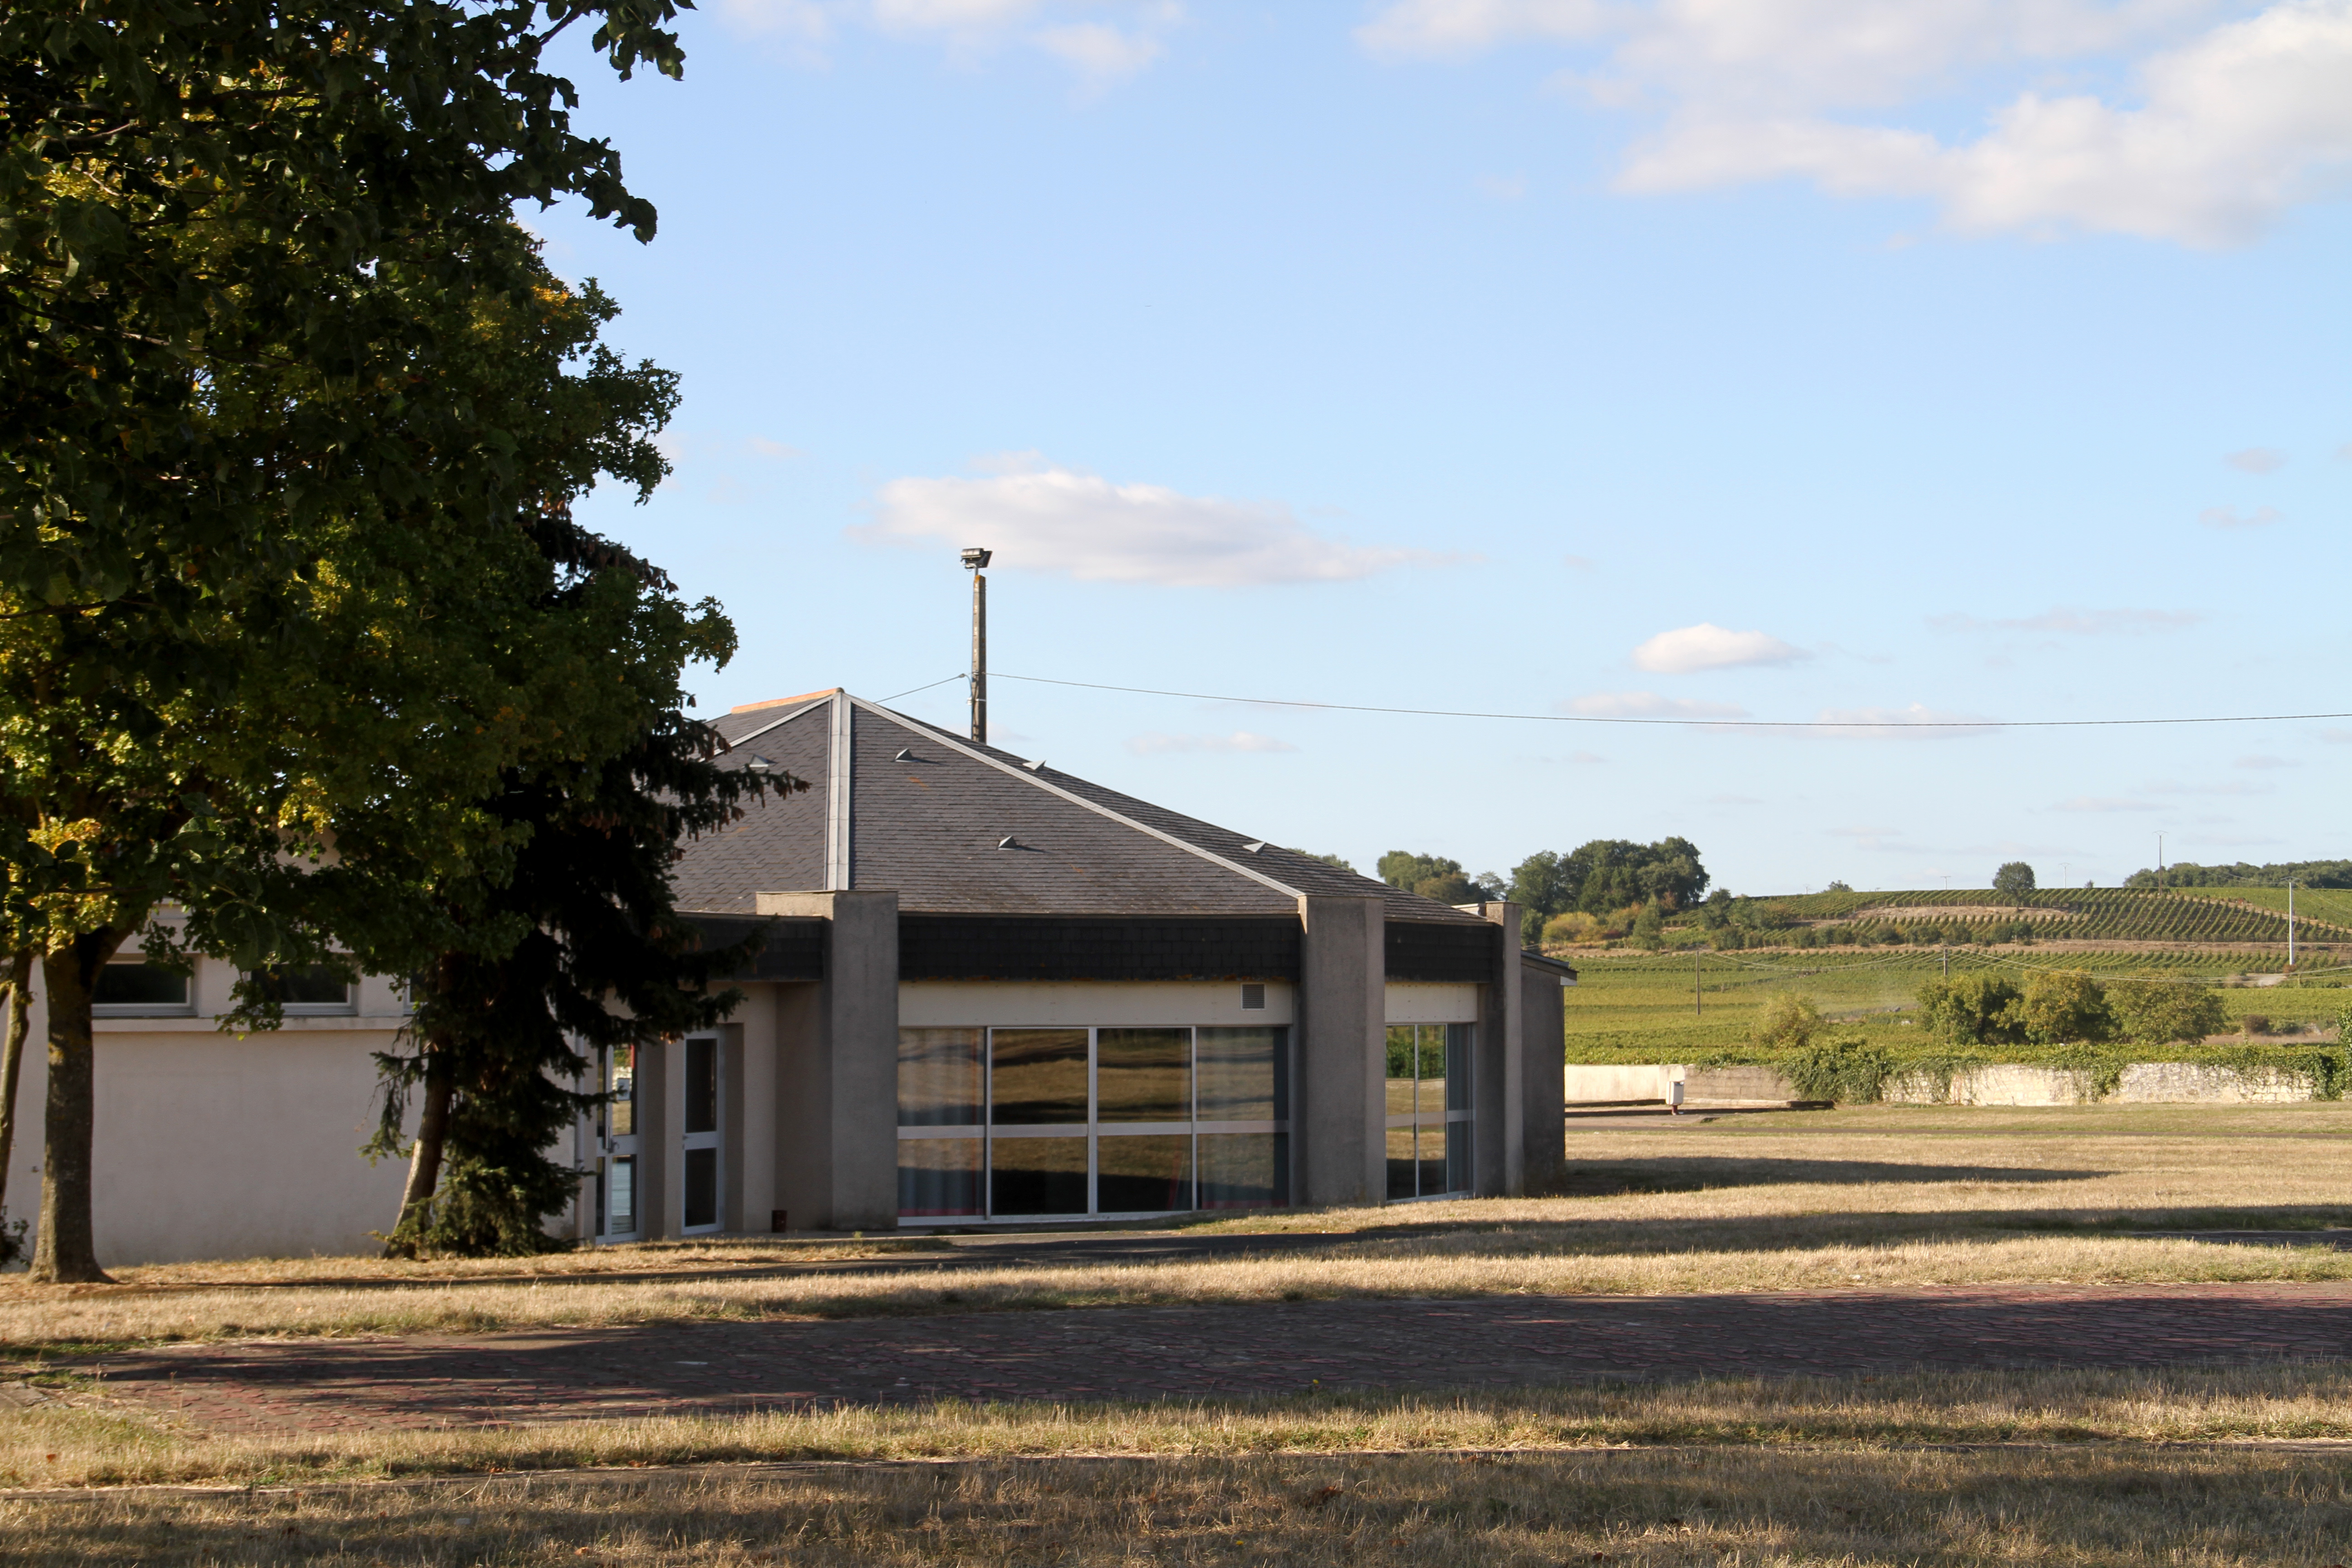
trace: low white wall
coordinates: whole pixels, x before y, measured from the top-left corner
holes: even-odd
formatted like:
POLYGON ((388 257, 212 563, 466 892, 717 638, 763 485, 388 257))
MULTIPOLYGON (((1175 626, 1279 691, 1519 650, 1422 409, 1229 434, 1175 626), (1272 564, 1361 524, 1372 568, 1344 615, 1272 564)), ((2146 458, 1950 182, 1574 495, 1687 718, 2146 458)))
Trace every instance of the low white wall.
POLYGON ((1684 1068, 1669 1065, 1569 1065, 1564 1068, 1565 1100, 1568 1103, 1618 1103, 1664 1100, 1670 1083, 1682 1078, 1684 1068))
POLYGON ((2247 1070, 2185 1063, 2140 1063, 2125 1068, 2114 1100, 2144 1103, 2198 1102, 2224 1103, 2281 1103, 2308 1101, 2314 1098, 2312 1079, 2301 1074, 2269 1069, 2247 1070))
POLYGON ((2088 1075, 2066 1069, 2012 1065, 1978 1067, 1952 1075, 1948 1087, 1939 1076, 1909 1073, 1885 1085, 1881 1098, 1887 1103, 1943 1103, 1980 1106, 2065 1106, 2090 1103, 2096 1100, 2088 1075))

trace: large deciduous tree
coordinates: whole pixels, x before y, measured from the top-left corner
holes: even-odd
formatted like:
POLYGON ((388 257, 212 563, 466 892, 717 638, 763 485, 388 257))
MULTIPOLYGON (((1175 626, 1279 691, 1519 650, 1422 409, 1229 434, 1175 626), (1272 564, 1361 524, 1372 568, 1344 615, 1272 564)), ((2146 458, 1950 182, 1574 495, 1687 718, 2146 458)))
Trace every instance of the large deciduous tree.
MULTIPOLYGON (((537 427, 529 397, 484 397, 483 320, 527 323, 550 282, 509 216, 515 201, 581 195, 592 212, 651 235, 653 210, 625 189, 614 150, 570 130, 571 86, 541 68, 548 39, 583 20, 613 67, 679 68, 670 0, 454 4, 387 0, 61 0, 0 9, 0 851, 10 947, 37 953, 50 1017, 38 1279, 102 1279, 89 1219, 93 1071, 89 1002, 100 968, 137 932, 255 963, 320 940, 315 898, 400 921, 401 900, 354 896, 375 845, 400 885, 494 867, 519 837, 486 803, 509 771, 571 752, 626 707, 602 689, 587 617, 514 614, 544 599, 550 565, 529 529, 550 486, 515 468, 526 441, 497 411, 537 427)), ((590 462, 632 456, 625 419, 590 462)), ((630 374, 601 358, 589 374, 630 374)))

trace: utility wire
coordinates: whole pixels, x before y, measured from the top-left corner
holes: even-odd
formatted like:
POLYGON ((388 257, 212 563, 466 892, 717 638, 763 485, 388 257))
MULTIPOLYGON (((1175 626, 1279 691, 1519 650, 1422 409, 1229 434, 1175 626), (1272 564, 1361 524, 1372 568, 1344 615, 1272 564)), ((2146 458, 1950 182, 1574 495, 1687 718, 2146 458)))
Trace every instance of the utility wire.
POLYGON ((887 703, 906 696, 916 694, 952 681, 968 679, 968 672, 958 672, 949 677, 878 700, 880 703, 887 703))
POLYGON ((1444 710, 1233 696, 1016 675, 999 671, 996 679, 1122 693, 1277 707, 1381 714, 1565 723, 1781 730, 1980 730, 2034 728, 2167 726, 2352 719, 2352 712, 2023 721, 1979 720, 1771 721, 1728 718, 1681 718, 1532 713, 1444 710))

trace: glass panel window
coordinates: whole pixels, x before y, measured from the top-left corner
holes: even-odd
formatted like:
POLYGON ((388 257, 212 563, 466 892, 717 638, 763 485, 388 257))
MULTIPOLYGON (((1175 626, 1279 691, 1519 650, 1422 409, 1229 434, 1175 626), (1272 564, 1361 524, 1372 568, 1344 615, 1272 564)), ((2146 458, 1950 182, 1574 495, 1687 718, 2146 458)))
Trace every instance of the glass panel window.
POLYGON ((1416 1048, 1419 1082, 1415 1107, 1418 1113, 1441 1112, 1447 1109, 1447 1091, 1450 1081, 1448 1041, 1453 1030, 1448 1027, 1423 1027, 1417 1030, 1418 1039, 1416 1048))
POLYGON ((1446 1090, 1444 1100, 1444 1109, 1453 1111, 1471 1110, 1471 1074, 1469 1063, 1472 1026, 1465 1025, 1445 1026, 1444 1055, 1446 1090))
MULTIPOLYGON (((1444 1125, 1445 1190, 1452 1192, 1469 1192, 1474 1180, 1471 1169, 1471 1121, 1454 1119, 1444 1125)), ((1423 1129, 1423 1136, 1429 1135, 1435 1129, 1423 1129)))
POLYGON ((688 1228, 716 1226, 719 1223, 719 1151, 715 1148, 696 1148, 684 1151, 683 1226, 688 1228))
POLYGON ((1087 1212, 1087 1139, 1081 1137, 991 1139, 991 1214, 1001 1215, 1081 1215, 1087 1212))
POLYGON ((934 1216, 979 1215, 982 1211, 981 1185, 983 1144, 979 1138, 901 1139, 898 1143, 899 1209, 903 1215, 934 1216))
POLYGON ((902 1028, 899 1032, 898 1077, 898 1124, 902 1126, 977 1126, 982 1121, 982 1031, 978 1028, 902 1028))
POLYGON ((1415 1073, 1418 1058, 1416 1031, 1413 1026, 1391 1026, 1387 1032, 1384 1105, 1386 1114, 1391 1117, 1411 1116, 1414 1110, 1415 1073))
POLYGON ((622 1137, 634 1135, 635 1046, 623 1045, 612 1047, 606 1057, 604 1092, 611 1097, 605 1109, 608 1136, 622 1137))
MULTIPOLYGON (((719 1058, 717 1039, 705 1037, 689 1038, 685 1042, 686 1066, 684 1132, 690 1134, 718 1131, 719 1104, 719 1058)), ((695 1222, 690 1220, 685 1223, 712 1223, 716 1221, 695 1222)))
POLYGON ((1277 1205, 1287 1204, 1287 1135, 1279 1132, 1267 1133, 1203 1134, 1198 1137, 1199 1206, 1204 1209, 1277 1205))
POLYGON ((1287 1119, 1287 1030, 1282 1026, 1265 1027, 1205 1027, 1196 1030, 1197 1117, 1203 1121, 1276 1121, 1287 1119))
POLYGON ((1386 1195, 1391 1199, 1410 1198, 1418 1195, 1417 1177, 1418 1168, 1414 1153, 1414 1128, 1409 1123, 1387 1128, 1385 1134, 1386 1195))
POLYGON ((1425 1194, 1444 1193, 1454 1190, 1449 1180, 1448 1154, 1452 1142, 1450 1136, 1453 1127, 1465 1124, 1423 1123, 1415 1128, 1419 1191, 1425 1194))
POLYGON ((92 995, 92 1006, 145 1010, 185 1009, 191 1003, 190 978, 145 962, 117 962, 105 964, 96 976, 92 995))
POLYGON ((1099 1121, 1181 1122, 1192 1120, 1192 1031, 1188 1028, 1104 1028, 1097 1031, 1097 1117, 1099 1121))
POLYGON ((274 998, 286 1010, 344 1010, 352 1006, 352 983, 328 964, 278 966, 247 974, 247 983, 257 994, 274 998))
POLYGON ((630 1158, 616 1158, 607 1162, 605 1190, 607 1213, 606 1235, 633 1235, 637 1228, 635 1186, 635 1160, 630 1158))
MULTIPOLYGON (((1088 1030, 1083 1029, 992 1029, 992 1074, 991 1087, 993 1122, 1002 1125, 1081 1123, 1087 1121, 1088 1030)), ((1017 1212, 1075 1212, 1068 1210, 1025 1210, 1017 1212)), ((1076 1212, 1084 1212, 1083 1198, 1076 1212)))
POLYGON ((1097 1212, 1128 1213, 1181 1210, 1193 1208, 1192 1135, 1155 1135, 1105 1136, 1098 1139, 1097 1149, 1097 1212))

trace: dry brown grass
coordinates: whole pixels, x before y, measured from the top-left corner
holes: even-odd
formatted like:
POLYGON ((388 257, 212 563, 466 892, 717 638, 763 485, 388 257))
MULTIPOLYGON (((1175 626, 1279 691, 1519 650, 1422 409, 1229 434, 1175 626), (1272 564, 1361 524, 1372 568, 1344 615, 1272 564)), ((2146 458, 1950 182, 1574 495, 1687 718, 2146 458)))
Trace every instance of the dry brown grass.
POLYGON ((1898 1444, 2352 1441, 2352 1365, 2320 1366, 1938 1373, 1811 1379, 1767 1378, 1443 1394, 1329 1394, 1250 1400, 1124 1405, 1017 1403, 557 1422, 528 1426, 252 1435, 203 1432, 148 1405, 110 1401, 88 1385, 55 1387, 53 1402, 30 1409, 0 1409, 0 1486, 43 1488, 171 1483, 292 1484, 329 1479, 608 1467, 824 1460, 872 1462, 1053 1457, 1232 1457, 1259 1454, 1681 1445, 1885 1447, 1898 1444))
POLYGON ((20 1348, 257 1334, 446 1331, 713 1318, 809 1317, 1388 1295, 1648 1293, 1983 1284, 2352 1279, 2352 1255, 2311 1248, 2225 1247, 2132 1236, 2137 1228, 2286 1227, 2352 1221, 2352 1138, 2273 1139, 2284 1127, 2352 1131, 2345 1107, 2182 1108, 2214 1119, 2194 1134, 2147 1131, 2149 1114, 2176 1108, 2092 1107, 2051 1113, 2035 1136, 1968 1131, 1979 1117, 2012 1121, 2019 1112, 1878 1107, 1760 1128, 1752 1122, 1582 1132, 1571 1136, 1572 1176, 1584 1195, 1257 1215, 1201 1227, 1325 1232, 1329 1245, 1285 1255, 1108 1266, 1024 1262, 1002 1248, 951 1269, 937 1266, 957 1253, 946 1240, 887 1238, 830 1246, 744 1240, 468 1264, 402 1265, 334 1258, 122 1269, 123 1287, 57 1290, 0 1286, 0 1342, 20 1348), (861 1257, 879 1262, 872 1271, 752 1272, 861 1257), (614 1279, 735 1270, 738 1279, 614 1279))
POLYGON ((1487 1456, 1277 1457, 991 1462, 742 1475, 583 1479, 498 1478, 451 1488, 309 1489, 286 1494, 121 1494, 0 1502, 0 1554, 18 1563, 633 1564, 1211 1564, 1275 1563, 1338 1568, 1395 1563, 1424 1568, 1601 1563, 1649 1565, 2102 1564, 2201 1568, 2340 1563, 2352 1525, 2345 1464, 2332 1454, 2114 1447, 2091 1450, 1797 1452, 1732 1448, 1487 1456))

